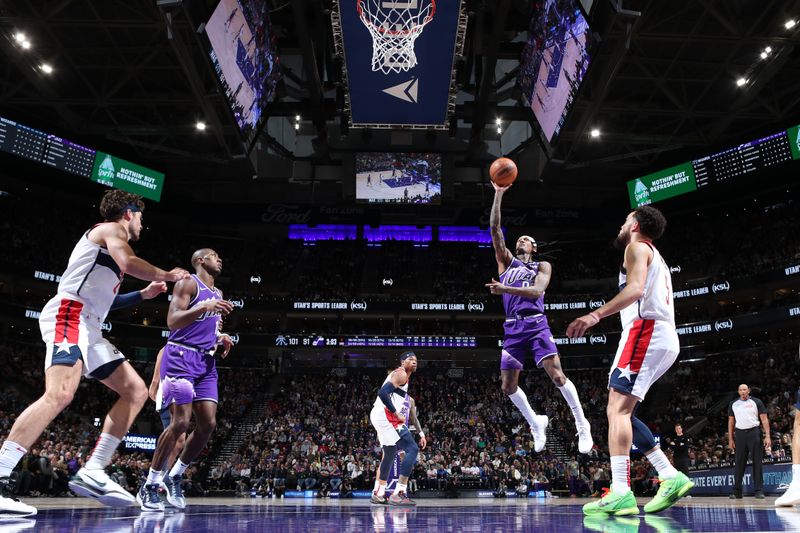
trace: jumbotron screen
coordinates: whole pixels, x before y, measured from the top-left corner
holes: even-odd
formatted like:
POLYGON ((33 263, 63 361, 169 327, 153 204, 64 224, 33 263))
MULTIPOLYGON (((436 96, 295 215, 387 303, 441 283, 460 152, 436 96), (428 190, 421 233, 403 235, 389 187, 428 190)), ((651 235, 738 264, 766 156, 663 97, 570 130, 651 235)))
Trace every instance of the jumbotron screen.
POLYGON ((362 152, 355 155, 356 188, 356 198, 357 202, 374 203, 422 204, 441 204, 442 158, 441 154, 413 153, 362 152))
POLYGON ((266 0, 221 0, 206 24, 206 33, 211 45, 210 57, 234 117, 245 140, 249 141, 258 129, 267 105, 273 98, 276 86, 282 76, 266 0))
POLYGON ((529 36, 520 61, 518 83, 534 114, 545 137, 549 143, 557 136, 571 108, 591 60, 590 51, 591 45, 590 28, 576 0, 545 0, 540 11, 531 20, 529 36))

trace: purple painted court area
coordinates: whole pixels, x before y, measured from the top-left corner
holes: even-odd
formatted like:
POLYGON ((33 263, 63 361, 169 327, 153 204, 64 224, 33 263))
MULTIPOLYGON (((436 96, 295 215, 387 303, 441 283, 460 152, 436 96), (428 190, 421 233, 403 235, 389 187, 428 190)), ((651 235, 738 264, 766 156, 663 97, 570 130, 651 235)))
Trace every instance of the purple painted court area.
POLYGON ((35 531, 92 533, 135 532, 169 533, 182 531, 224 533, 239 531, 299 533, 314 532, 407 532, 488 531, 497 532, 520 531, 550 532, 589 531, 634 533, 641 532, 800 531, 800 509, 773 509, 772 498, 759 502, 747 499, 736 502, 716 498, 694 498, 661 514, 620 518, 584 517, 580 506, 585 500, 522 501, 516 500, 420 500, 413 509, 373 506, 364 501, 302 500, 191 499, 185 512, 148 513, 140 514, 137 509, 110 509, 82 499, 27 500, 40 508, 36 520, 0 521, 0 533, 35 531))

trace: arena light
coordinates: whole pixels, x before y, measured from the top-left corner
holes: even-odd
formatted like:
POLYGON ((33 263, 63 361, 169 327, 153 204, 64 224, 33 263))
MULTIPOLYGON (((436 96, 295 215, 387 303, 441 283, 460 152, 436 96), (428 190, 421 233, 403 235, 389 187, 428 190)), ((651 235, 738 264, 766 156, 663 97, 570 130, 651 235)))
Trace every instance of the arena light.
POLYGON ((23 49, 28 50, 30 49, 32 45, 31 44, 29 41, 26 40, 19 43, 20 45, 23 49))
POLYGON ((768 57, 768 53, 766 51, 762 51, 762 54, 761 52, 760 56, 762 59, 766 59, 768 57))
POLYGON ((743 77, 740 77, 740 78, 736 80, 736 85, 739 87, 743 86, 747 83, 747 79, 743 77))
POLYGON ((498 117, 497 119, 496 117, 496 123, 498 127, 502 124, 502 119, 498 117))
POLYGON ((497 133, 500 134, 502 134, 502 128, 498 125, 497 129, 497 133))
POLYGON ((196 130, 201 131, 205 131, 207 126, 206 125, 203 121, 197 121, 195 125, 196 130))
POLYGON ((796 25, 796 21, 794 19, 790 19, 785 22, 784 26, 787 30, 791 29, 796 25))
POLYGON ((593 128, 590 132, 590 136, 593 138, 599 138, 599 137, 601 133, 599 129, 597 128, 593 128))
POLYGON ((15 41, 19 44, 23 44, 22 43, 27 41, 27 38, 24 33, 20 32, 16 32, 14 36, 15 41))
POLYGON ((47 63, 42 63, 40 66, 41 71, 46 74, 52 74, 54 70, 52 66, 47 63))

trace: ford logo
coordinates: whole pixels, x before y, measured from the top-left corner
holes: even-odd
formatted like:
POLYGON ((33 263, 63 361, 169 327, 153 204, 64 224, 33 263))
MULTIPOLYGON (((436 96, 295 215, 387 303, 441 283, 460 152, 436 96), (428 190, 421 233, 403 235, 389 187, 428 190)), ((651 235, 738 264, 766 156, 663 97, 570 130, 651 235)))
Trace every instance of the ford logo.
POLYGON ((484 310, 484 303, 482 302, 473 303, 475 302, 469 302, 467 308, 469 312, 483 312, 484 310))
POLYGON ((261 276, 251 276, 250 278, 250 282, 253 284, 260 284, 262 280, 261 276))
POLYGON ((240 309, 243 309, 244 305, 244 303, 243 299, 234 300, 232 299, 229 301, 233 307, 240 309))
POLYGON ((361 311, 366 311, 367 309, 367 305, 366 301, 356 302, 357 301, 352 301, 350 306, 351 310, 356 311, 356 310, 361 311))
POLYGON ((672 273, 680 273, 681 271, 681 267, 680 265, 676 265, 669 268, 671 274, 672 273))
POLYGON ((607 343, 607 339, 605 335, 601 335, 596 335, 590 336, 590 344, 594 345, 597 344, 605 344, 607 343))
POLYGON ((101 330, 103 331, 110 332, 112 329, 112 324, 108 322, 103 322, 101 325, 101 330))
POLYGON ((392 286, 393 284, 393 279, 389 278, 384 278, 382 281, 383 286, 392 286))
POLYGON ((601 307, 606 304, 605 300, 601 299, 599 300, 590 300, 589 305, 590 309, 596 309, 601 307))
POLYGON ((728 320, 720 321, 716 321, 714 326, 716 331, 724 330, 725 329, 732 330, 733 326, 733 323, 731 319, 726 319, 728 320))
POLYGON ((719 292, 726 292, 730 290, 730 283, 727 281, 725 281, 720 283, 716 283, 712 285, 712 290, 715 294, 719 292))

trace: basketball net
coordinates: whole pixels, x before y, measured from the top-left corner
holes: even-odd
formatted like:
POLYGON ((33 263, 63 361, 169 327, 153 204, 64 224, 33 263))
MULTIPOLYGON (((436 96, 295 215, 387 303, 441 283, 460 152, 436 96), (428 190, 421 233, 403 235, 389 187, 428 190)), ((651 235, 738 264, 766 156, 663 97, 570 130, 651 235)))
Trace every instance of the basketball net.
POLYGON ((373 52, 371 64, 372 71, 380 71, 385 74, 405 72, 417 65, 417 60, 414 50, 414 44, 426 25, 432 20, 436 10, 436 0, 358 0, 357 7, 360 19, 369 31, 373 41, 373 52))

